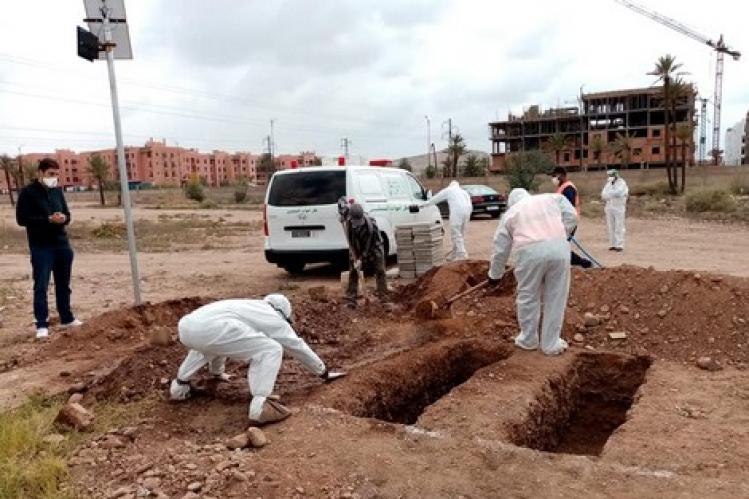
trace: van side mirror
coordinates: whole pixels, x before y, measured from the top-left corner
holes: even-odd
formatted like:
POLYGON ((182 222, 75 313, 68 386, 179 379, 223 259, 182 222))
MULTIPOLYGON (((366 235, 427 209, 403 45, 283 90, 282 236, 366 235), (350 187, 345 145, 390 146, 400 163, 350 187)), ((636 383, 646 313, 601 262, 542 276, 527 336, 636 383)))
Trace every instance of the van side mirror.
POLYGON ((431 190, 430 190, 425 193, 425 198, 423 199, 427 200, 431 198, 432 198, 433 195, 431 190))
POLYGON ((409 212, 412 213, 418 213, 419 211, 419 206, 414 204, 409 206, 409 212))

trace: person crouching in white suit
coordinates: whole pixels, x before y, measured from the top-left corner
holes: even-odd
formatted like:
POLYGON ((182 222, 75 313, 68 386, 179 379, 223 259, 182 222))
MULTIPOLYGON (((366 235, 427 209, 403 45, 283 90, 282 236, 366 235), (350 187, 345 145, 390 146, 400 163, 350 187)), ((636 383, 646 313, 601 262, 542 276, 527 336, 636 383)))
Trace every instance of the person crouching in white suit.
POLYGON ((468 256, 465 245, 465 233, 467 225, 470 219, 473 208, 470 196, 464 189, 462 189, 457 181, 453 180, 448 186, 432 197, 423 206, 435 205, 446 200, 449 208, 449 221, 451 229, 452 254, 449 260, 460 260, 468 258, 468 256))
POLYGON ((607 180, 601 194, 601 197, 605 204, 605 212, 610 243, 609 250, 623 252, 625 241, 625 223, 626 205, 629 191, 626 182, 619 175, 618 170, 612 169, 607 171, 607 180))
POLYGON ((171 400, 184 400, 190 396, 189 380, 204 366, 208 365, 210 374, 223 381, 230 379, 224 372, 225 362, 227 358, 249 363, 248 377, 252 398, 249 408, 249 417, 251 424, 260 425, 281 421, 290 415, 290 410, 274 400, 270 399, 285 351, 298 360, 313 373, 328 381, 342 377, 343 373, 330 373, 323 362, 302 339, 297 336, 291 324, 291 305, 288 299, 280 294, 269 294, 263 300, 243 299, 233 299, 217 301, 198 308, 180 320, 178 326, 179 339, 190 351, 178 370, 177 376, 170 385, 171 400))
POLYGON ((525 189, 513 189, 508 198, 508 208, 501 218, 494 237, 494 247, 488 276, 490 286, 497 286, 505 270, 505 266, 512 249, 516 249, 517 257, 515 275, 517 282, 517 316, 521 332, 515 339, 515 344, 522 349, 535 350, 540 346, 542 352, 548 355, 561 354, 569 345, 560 337, 569 290, 570 278, 570 250, 568 238, 574 231, 577 224, 576 210, 566 198, 559 194, 543 194, 531 196, 525 189), (543 301, 543 322, 539 342, 539 324, 543 301))

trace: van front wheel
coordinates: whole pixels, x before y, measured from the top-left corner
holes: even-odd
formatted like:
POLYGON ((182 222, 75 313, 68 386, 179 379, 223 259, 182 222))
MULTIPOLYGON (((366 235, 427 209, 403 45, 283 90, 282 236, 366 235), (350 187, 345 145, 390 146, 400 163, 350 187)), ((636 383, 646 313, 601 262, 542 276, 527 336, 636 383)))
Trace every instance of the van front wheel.
POLYGON ((301 274, 304 270, 305 264, 304 262, 284 262, 281 266, 284 270, 290 274, 295 275, 301 274))

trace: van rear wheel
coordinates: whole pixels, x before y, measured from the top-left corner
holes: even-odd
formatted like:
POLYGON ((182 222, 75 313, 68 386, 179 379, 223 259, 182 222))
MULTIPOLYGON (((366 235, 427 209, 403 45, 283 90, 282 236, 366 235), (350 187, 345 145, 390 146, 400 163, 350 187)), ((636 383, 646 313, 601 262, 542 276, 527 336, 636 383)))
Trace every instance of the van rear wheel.
POLYGON ((295 275, 301 274, 304 270, 305 264, 304 262, 284 262, 281 266, 284 270, 290 274, 295 275))

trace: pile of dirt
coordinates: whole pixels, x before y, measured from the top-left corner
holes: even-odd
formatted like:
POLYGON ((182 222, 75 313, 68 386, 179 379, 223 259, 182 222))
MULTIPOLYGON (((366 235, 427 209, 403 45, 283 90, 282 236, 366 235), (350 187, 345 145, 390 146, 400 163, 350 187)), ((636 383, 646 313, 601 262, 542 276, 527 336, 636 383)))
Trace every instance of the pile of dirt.
POLYGON ((395 301, 408 308, 413 307, 417 302, 429 300, 440 301, 451 297, 460 292, 485 280, 490 265, 486 261, 464 260, 432 268, 414 282, 402 287, 396 292, 395 301))

